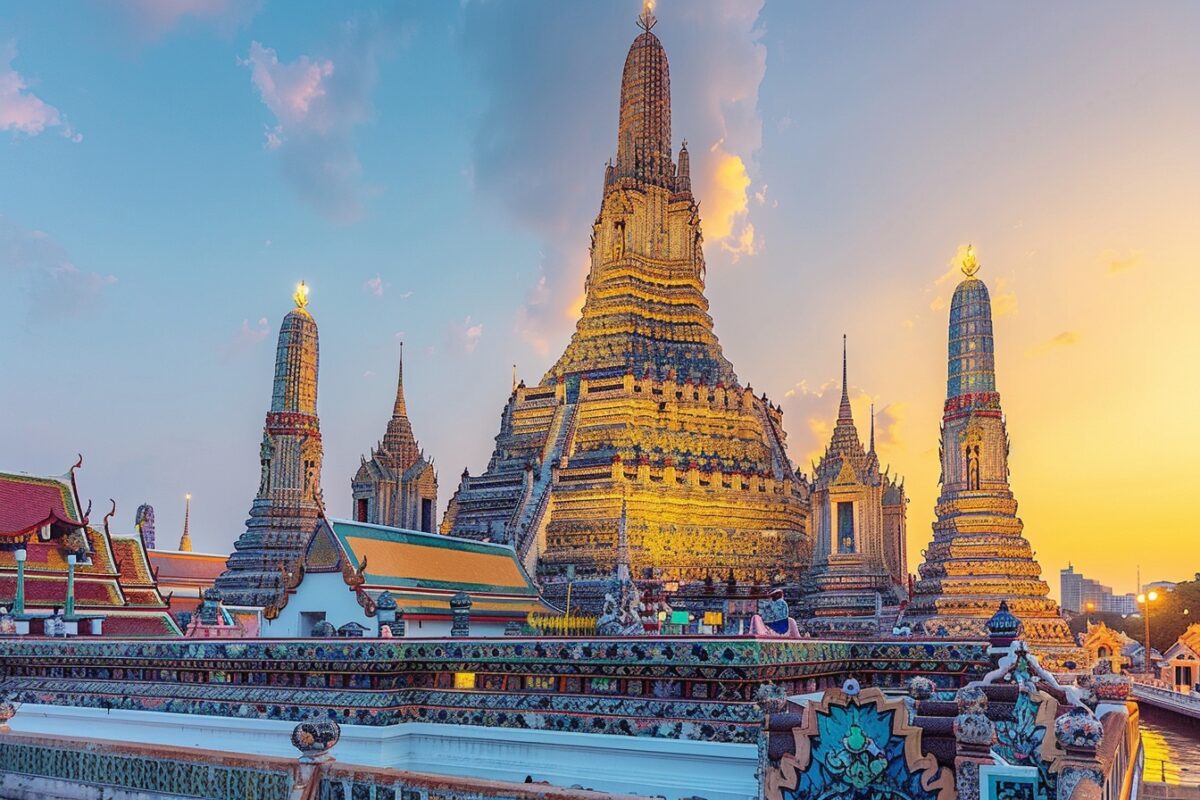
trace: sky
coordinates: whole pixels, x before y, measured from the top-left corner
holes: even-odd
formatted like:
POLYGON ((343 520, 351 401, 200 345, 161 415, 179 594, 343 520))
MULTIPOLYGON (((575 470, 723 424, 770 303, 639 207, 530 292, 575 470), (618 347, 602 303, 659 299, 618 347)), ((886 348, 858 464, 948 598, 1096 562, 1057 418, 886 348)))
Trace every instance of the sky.
MULTIPOLYGON (((0 468, 60 475, 83 453, 80 492, 99 508, 116 499, 115 530, 130 530, 138 503, 155 505, 160 542, 174 544, 182 526, 184 493, 192 493, 191 534, 198 550, 226 553, 240 533, 258 482, 258 448, 270 394, 275 338, 296 281, 306 280, 321 339, 319 410, 325 446, 323 493, 332 514, 350 513, 350 478, 388 421, 401 340, 410 420, 439 471, 443 508, 465 467, 480 473, 492 449, 514 366, 534 384, 566 345, 581 301, 591 221, 598 212, 605 160, 615 153, 619 81, 638 2, 321 3, 274 0, 78 0, 68 3, 0 3, 0 468)), ((1133 590, 1137 565, 1145 580, 1190 578, 1200 567, 1191 478, 1200 435, 1200 332, 1195 304, 1200 292, 1200 47, 1200 5, 1188 2, 843 3, 659 0, 657 32, 670 56, 675 147, 687 138, 705 235, 708 295, 718 335, 741 380, 783 405, 790 455, 804 471, 826 443, 836 416, 842 333, 848 335, 854 413, 864 437, 874 402, 880 459, 906 480, 911 570, 929 541, 937 484, 948 306, 958 248, 973 242, 993 297, 999 386, 1011 436, 1011 483, 1052 594, 1067 563, 1121 592, 1133 590)))

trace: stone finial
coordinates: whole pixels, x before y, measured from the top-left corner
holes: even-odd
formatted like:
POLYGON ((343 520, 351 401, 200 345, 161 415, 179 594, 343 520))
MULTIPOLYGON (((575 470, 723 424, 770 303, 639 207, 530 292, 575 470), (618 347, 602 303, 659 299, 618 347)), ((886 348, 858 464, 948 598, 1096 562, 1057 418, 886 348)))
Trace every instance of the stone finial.
POLYGON ((1006 600, 1002 600, 995 614, 987 621, 986 626, 988 631, 990 644, 995 648, 1009 647, 1020 635, 1022 627, 1021 621, 1010 612, 1006 600))
POLYGON ((15 716, 18 706, 9 697, 5 697, 0 702, 0 732, 8 732, 10 729, 8 723, 15 716))
POLYGON ((1069 752, 1094 752, 1099 745, 1104 735, 1103 723, 1093 714, 1085 708, 1075 707, 1055 720, 1054 727, 1055 736, 1058 744, 1069 752))
POLYGON ((927 700, 931 699, 936 691, 936 684, 929 678, 922 676, 916 676, 909 680, 908 687, 909 697, 919 701, 927 700))
POLYGON ((340 738, 340 726, 336 721, 329 719, 318 720, 301 722, 294 727, 291 737, 291 743, 301 752, 301 761, 308 763, 322 759, 336 745, 340 738))
POLYGON ((981 687, 974 685, 969 685, 959 689, 956 695, 956 704, 960 714, 977 712, 982 713, 986 711, 988 704, 988 697, 981 687))

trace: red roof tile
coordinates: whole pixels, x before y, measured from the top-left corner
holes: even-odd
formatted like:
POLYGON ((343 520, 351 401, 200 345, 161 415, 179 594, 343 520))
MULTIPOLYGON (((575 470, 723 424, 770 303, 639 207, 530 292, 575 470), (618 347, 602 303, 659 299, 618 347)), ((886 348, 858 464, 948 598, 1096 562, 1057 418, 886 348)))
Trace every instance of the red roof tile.
POLYGON ((0 536, 15 538, 26 535, 49 523, 55 522, 74 527, 81 527, 85 524, 83 520, 78 519, 69 485, 58 479, 0 473, 0 536))

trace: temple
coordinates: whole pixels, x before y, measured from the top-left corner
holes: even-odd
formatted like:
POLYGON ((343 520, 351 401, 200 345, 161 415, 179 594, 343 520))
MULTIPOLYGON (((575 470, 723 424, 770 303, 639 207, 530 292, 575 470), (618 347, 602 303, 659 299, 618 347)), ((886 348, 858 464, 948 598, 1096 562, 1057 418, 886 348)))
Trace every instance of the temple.
POLYGON ((245 531, 239 538, 216 585, 227 604, 267 607, 279 598, 286 581, 284 574, 299 561, 313 531, 322 506, 320 483, 322 444, 317 412, 318 334, 316 323, 307 309, 308 288, 301 282, 294 296, 296 306, 283 319, 278 340, 271 407, 267 415, 260 452, 261 477, 245 531))
POLYGON ((401 352, 397 390, 392 413, 383 440, 372 449, 370 460, 364 458, 352 481, 352 493, 355 521, 433 533, 436 529, 437 497, 437 476, 433 466, 417 443, 408 417, 404 394, 403 357, 401 352))
POLYGON ((307 548, 299 578, 272 607, 265 608, 261 634, 268 637, 353 636, 359 635, 396 637, 503 636, 508 625, 522 625, 531 614, 558 614, 557 610, 541 602, 536 588, 509 547, 436 534, 322 517, 307 548), (455 629, 456 617, 467 623, 455 629))
POLYGON ((0 472, 0 607, 0 635, 105 636, 131 638, 176 636, 180 634, 156 585, 140 535, 118 536, 109 532, 109 521, 115 512, 115 503, 99 530, 89 522, 90 505, 82 511, 74 476, 83 459, 62 476, 37 476, 0 472))
POLYGON ((869 449, 865 449, 855 427, 848 391, 846 354, 844 341, 842 388, 837 420, 830 442, 813 472, 810 525, 813 539, 813 565, 805 580, 804 603, 807 630, 815 634, 848 635, 877 635, 891 631, 900 604, 906 597, 907 568, 904 537, 907 500, 901 483, 881 470, 875 449, 873 414, 869 449))
POLYGON ((796 583, 807 561, 808 486, 787 459, 781 409, 739 382, 716 337, 704 292, 704 261, 699 206, 692 192, 686 141, 673 159, 669 68, 665 50, 652 29, 656 19, 647 8, 626 59, 621 83, 616 159, 605 167, 601 207, 593 225, 582 313, 567 349, 536 386, 517 385, 504 408, 494 451, 483 475, 464 473, 441 525, 442 532, 512 545, 557 605, 572 582, 579 605, 598 610, 616 563, 620 508, 625 501, 631 569, 635 580, 694 582, 715 577, 750 584, 796 583))
POLYGON ((985 283, 975 276, 979 266, 970 248, 961 265, 966 278, 956 287, 950 308, 947 392, 941 434, 942 489, 936 506, 933 533, 909 609, 909 619, 928 636, 978 637, 1002 600, 1022 623, 1031 649, 1051 657, 1047 664, 1075 654, 1072 636, 1049 592, 1017 514, 1017 504, 1008 482, 1009 441, 996 382, 990 297, 985 283))

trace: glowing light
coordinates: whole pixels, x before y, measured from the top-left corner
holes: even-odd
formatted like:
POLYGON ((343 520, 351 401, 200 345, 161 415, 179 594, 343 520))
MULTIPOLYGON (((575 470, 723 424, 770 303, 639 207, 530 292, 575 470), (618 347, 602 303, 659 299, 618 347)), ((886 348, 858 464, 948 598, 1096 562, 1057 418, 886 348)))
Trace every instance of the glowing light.
POLYGON ((961 268, 963 273, 968 277, 972 277, 979 271, 979 265, 973 245, 968 244, 961 260, 961 268))
POLYGON ((303 280, 297 286, 293 297, 296 304, 296 307, 302 309, 306 307, 308 300, 309 289, 303 280))

